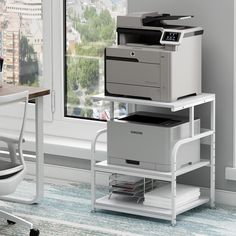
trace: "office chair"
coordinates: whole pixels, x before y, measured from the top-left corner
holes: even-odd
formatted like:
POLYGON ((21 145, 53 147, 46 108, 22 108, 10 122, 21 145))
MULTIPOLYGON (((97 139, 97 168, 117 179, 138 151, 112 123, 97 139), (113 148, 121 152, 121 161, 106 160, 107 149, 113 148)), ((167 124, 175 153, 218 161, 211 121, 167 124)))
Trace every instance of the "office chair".
MULTIPOLYGON (((18 136, 6 135, 0 135, 0 142, 4 142, 7 146, 9 151, 9 158, 0 158, 0 196, 4 196, 13 193, 26 174, 26 166, 23 155, 22 148, 22 144, 24 141, 23 136, 25 124, 27 110, 28 98, 28 91, 23 91, 25 92, 21 92, 11 95, 0 96, 0 106, 13 104, 16 103, 23 102, 23 111, 22 120, 20 126, 20 131, 18 136)), ((23 219, 4 211, 0 209, 0 216, 7 220, 8 224, 13 224, 17 223, 24 226, 29 228, 30 231, 29 236, 39 236, 39 230, 33 228, 33 224, 23 219)))

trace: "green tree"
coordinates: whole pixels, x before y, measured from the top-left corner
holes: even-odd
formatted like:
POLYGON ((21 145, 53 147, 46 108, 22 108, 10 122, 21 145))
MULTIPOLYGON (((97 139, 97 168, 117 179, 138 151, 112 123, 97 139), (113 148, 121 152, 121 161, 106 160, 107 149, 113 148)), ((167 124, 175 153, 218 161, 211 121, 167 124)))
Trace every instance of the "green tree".
POLYGON ((106 43, 104 42, 92 42, 87 43, 81 43, 76 45, 76 49, 75 50, 77 55, 83 55, 97 57, 102 57, 104 52, 104 47, 106 47, 106 43))
POLYGON ((82 17, 79 19, 72 10, 68 14, 74 28, 80 33, 81 41, 79 44, 76 44, 74 49, 76 54, 81 57, 67 57, 67 99, 68 103, 75 105, 77 100, 80 95, 79 90, 82 90, 82 94, 86 94, 85 102, 82 98, 81 100, 80 109, 75 108, 73 113, 78 116, 91 117, 93 116, 93 111, 90 107, 92 106, 92 102, 88 95, 95 93, 98 87, 99 79, 99 58, 103 57, 104 47, 111 45, 115 42, 115 22, 112 18, 108 10, 102 10, 99 12, 93 7, 86 7, 82 17))
POLYGON ((85 100, 85 106, 90 107, 93 105, 92 101, 90 97, 86 97, 85 100))
POLYGON ((86 7, 86 10, 85 8, 84 14, 83 14, 85 19, 88 20, 95 18, 97 15, 96 8, 94 7, 86 7))
POLYGON ((76 93, 76 90, 77 92, 79 86, 78 73, 78 66, 75 59, 70 57, 67 60, 67 76, 69 79, 67 83, 67 103, 69 103, 71 105, 78 105, 80 104, 80 100, 76 93))
POLYGON ((90 59, 81 58, 80 57, 78 66, 79 70, 79 74, 78 74, 80 86, 85 89, 87 89, 87 92, 88 94, 93 92, 98 85, 99 71, 99 61, 90 59))
POLYGON ((101 25, 100 32, 100 39, 106 41, 112 40, 112 42, 115 38, 115 34, 114 30, 115 26, 115 23, 110 14, 108 10, 102 10, 99 17, 100 25, 101 25))
POLYGON ((38 76, 39 72, 38 63, 36 55, 36 53, 33 48, 32 45, 29 44, 27 38, 24 36, 22 36, 20 40, 20 50, 19 55, 20 53, 19 60, 20 69, 19 74, 19 82, 22 86, 24 84, 37 86, 38 84, 38 76))
POLYGON ((69 103, 71 105, 77 105, 75 106, 80 105, 80 100, 78 96, 76 96, 75 92, 71 90, 70 89, 67 93, 67 103, 69 103))
POLYGON ((68 57, 67 62, 67 77, 71 79, 68 80, 67 86, 69 90, 77 90, 79 86, 79 76, 78 78, 79 70, 79 61, 74 58, 68 57))
POLYGON ((92 42, 105 41, 109 44, 111 44, 115 39, 115 34, 114 30, 115 26, 115 23, 110 14, 108 10, 103 10, 99 13, 97 13, 96 9, 93 7, 87 7, 85 11, 83 17, 84 15, 85 22, 78 21, 75 25, 76 25, 76 29, 80 32, 81 36, 82 42, 92 42))
POLYGON ((93 118, 93 110, 91 109, 81 109, 80 116, 89 118, 93 118))
POLYGON ((70 100, 68 97, 68 101, 74 101, 75 103, 77 95, 76 92, 79 87, 86 90, 87 95, 88 94, 92 93, 96 89, 98 85, 99 71, 99 62, 100 61, 86 58, 73 58, 69 57, 67 61, 67 77, 69 78, 67 84, 67 96, 70 96, 70 100), (73 98, 71 97, 74 96, 73 98))

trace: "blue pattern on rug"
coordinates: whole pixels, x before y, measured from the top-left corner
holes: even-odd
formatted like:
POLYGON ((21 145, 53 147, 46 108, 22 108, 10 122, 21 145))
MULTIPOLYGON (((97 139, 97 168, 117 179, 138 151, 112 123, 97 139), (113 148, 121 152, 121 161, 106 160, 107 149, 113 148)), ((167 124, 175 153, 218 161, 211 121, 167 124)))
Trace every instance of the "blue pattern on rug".
MULTIPOLYGON (((98 211, 95 213, 91 213, 90 185, 81 183, 82 184, 45 184, 45 196, 41 204, 35 205, 29 205, 5 202, 0 201, 0 208, 9 211, 34 223, 35 227, 39 228, 42 236, 87 236, 91 235, 102 236, 116 236, 120 235, 125 236, 157 236, 171 235, 180 236, 186 235, 190 236, 209 235, 219 236, 222 235, 232 236, 236 236, 236 208, 222 205, 218 205, 216 209, 211 209, 207 206, 202 206, 187 212, 177 217, 177 226, 172 227, 168 221, 106 211, 98 211)), ((0 219, 0 236, 27 236, 29 232, 21 226, 17 225, 7 225, 3 219, 0 219)), ((32 190, 34 186, 33 181, 24 181, 18 190, 16 195, 24 195, 32 190)), ((98 187, 97 196, 103 196, 106 191, 105 187, 98 187)))

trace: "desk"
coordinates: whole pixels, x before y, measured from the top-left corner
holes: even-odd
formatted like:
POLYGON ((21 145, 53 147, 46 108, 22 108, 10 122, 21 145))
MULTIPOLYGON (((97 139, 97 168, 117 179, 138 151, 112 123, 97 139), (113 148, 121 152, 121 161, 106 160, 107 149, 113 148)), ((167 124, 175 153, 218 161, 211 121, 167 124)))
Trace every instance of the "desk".
POLYGON ((36 191, 35 196, 34 196, 30 199, 17 198, 13 197, 1 197, 1 199, 14 202, 24 203, 28 204, 39 203, 40 201, 43 197, 44 192, 43 188, 43 184, 44 170, 43 172, 44 164, 43 139, 43 96, 50 94, 50 90, 42 88, 25 86, 17 86, 5 84, 0 89, 0 97, 6 95, 8 95, 20 92, 27 90, 29 91, 29 100, 35 100, 35 118, 36 152, 36 191))

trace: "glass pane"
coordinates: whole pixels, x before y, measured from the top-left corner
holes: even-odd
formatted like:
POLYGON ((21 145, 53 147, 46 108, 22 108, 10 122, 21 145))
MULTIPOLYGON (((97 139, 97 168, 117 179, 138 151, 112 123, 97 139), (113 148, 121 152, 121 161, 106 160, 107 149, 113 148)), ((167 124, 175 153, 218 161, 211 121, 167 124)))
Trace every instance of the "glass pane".
POLYGON ((0 55, 4 58, 3 71, 3 80, 8 83, 13 84, 17 84, 33 86, 39 86, 42 76, 42 50, 43 42, 42 19, 42 0, 0 0, 0 7, 1 17, 0 24, 0 55))
MULTIPOLYGON (((105 46, 110 46, 116 43, 116 19, 117 15, 121 15, 126 13, 126 0, 89 0, 85 1, 67 0, 65 2, 65 34, 66 38, 65 53, 65 62, 66 66, 65 77, 65 115, 75 117, 107 120, 109 117, 109 108, 108 103, 102 102, 93 102, 91 99, 91 95, 102 93, 104 92, 104 69, 103 54, 105 46)), ((126 105, 121 104, 116 106, 116 111, 120 114, 126 112, 126 105)))

